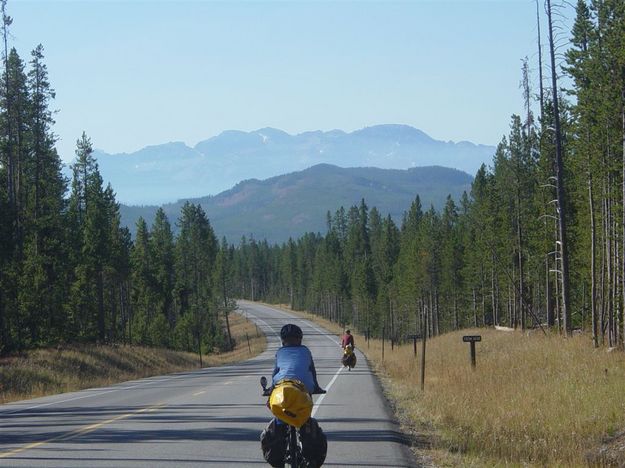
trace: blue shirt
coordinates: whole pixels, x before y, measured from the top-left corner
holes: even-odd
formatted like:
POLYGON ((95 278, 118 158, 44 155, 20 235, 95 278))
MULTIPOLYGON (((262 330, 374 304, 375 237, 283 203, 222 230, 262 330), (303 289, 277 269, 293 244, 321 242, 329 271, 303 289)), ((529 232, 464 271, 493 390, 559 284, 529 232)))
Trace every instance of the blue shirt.
POLYGON ((302 382, 311 394, 315 389, 315 384, 314 367, 312 355, 309 349, 306 346, 301 345, 297 346, 284 346, 278 349, 276 353, 276 361, 275 368, 273 372, 272 382, 274 386, 279 381, 286 378, 296 379, 302 382))

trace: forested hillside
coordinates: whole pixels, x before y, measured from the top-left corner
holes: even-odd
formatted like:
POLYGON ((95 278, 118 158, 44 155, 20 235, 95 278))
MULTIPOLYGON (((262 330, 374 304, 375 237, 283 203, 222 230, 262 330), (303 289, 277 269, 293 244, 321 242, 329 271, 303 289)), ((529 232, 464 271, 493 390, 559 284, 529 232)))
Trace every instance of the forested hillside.
POLYGON ((418 195, 399 224, 384 210, 362 203, 328 213, 326 234, 308 234, 280 245, 247 238, 235 247, 219 241, 202 206, 187 203, 182 207, 176 236, 165 213, 159 209, 152 225, 139 218, 135 241, 122 225, 113 187, 105 187, 88 137, 84 134, 78 139, 71 181, 63 179, 53 131, 53 93, 40 45, 33 52, 27 64, 9 44, 11 20, 2 1, 5 50, 0 95, 0 353, 66 342, 129 342, 206 352, 229 346, 227 318, 234 297, 280 301, 380 334, 383 328, 398 340, 426 321, 430 335, 470 325, 548 326, 569 335, 575 327, 590 330, 595 344, 622 345, 625 328, 625 177, 625 4, 620 0, 580 1, 563 68, 556 62, 551 20, 547 25, 550 46, 534 68, 525 60, 521 75, 524 108, 511 118, 509 135, 498 146, 492 165, 478 170, 469 192, 456 201, 450 197, 441 211, 422 206, 418 195), (557 76, 542 70, 564 71, 571 79, 569 89, 561 90, 557 76), (537 89, 530 88, 532 68, 539 72, 537 89))
MULTIPOLYGON (((232 242, 238 243, 243 236, 266 240, 271 243, 284 242, 291 238, 296 238, 307 232, 325 232, 327 228, 326 213, 340 207, 358 203, 364 197, 381 211, 389 214, 398 222, 418 192, 425 206, 434 205, 438 210, 444 206, 446 196, 450 194, 456 201, 470 186, 472 177, 462 171, 441 167, 418 167, 405 170, 382 169, 369 167, 343 168, 326 164, 320 164, 304 170, 263 180, 252 179, 241 182, 231 189, 215 196, 187 200, 202 207, 217 232, 232 242)), ((122 223, 134 234, 138 217, 153 221, 158 206, 130 206, 120 205, 122 223)), ((170 220, 177 220, 185 200, 165 205, 161 207, 170 220)))

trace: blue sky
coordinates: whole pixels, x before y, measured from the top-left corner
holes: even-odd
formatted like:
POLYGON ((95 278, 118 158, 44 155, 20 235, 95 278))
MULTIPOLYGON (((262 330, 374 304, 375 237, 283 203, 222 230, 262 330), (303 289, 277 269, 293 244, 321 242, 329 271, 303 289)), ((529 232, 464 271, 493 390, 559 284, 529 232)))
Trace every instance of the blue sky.
POLYGON ((131 152, 147 145, 181 140, 191 145, 228 129, 252 130, 270 125, 292 133, 338 128, 348 131, 380 123, 402 123, 418 127, 437 139, 496 144, 507 130, 510 115, 521 110, 519 83, 522 57, 528 56, 533 69, 537 68, 535 8, 534 0, 368 2, 315 2, 103 1, 9 0, 9 14, 13 15, 12 41, 24 59, 29 59, 29 51, 39 43, 43 43, 51 81, 56 93, 58 147, 64 161, 72 159, 75 141, 85 129, 96 147, 109 152, 131 152))

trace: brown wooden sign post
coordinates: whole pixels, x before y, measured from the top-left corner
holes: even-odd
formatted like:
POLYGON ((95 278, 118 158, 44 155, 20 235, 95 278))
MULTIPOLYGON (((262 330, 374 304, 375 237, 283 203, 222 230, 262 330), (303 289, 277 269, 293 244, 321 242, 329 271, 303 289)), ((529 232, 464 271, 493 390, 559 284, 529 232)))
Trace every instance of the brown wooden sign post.
POLYGON ((383 326, 382 331, 382 361, 384 361, 385 342, 385 326, 383 326))
POLYGON ((407 335, 407 339, 413 340, 413 345, 414 355, 416 358, 417 354, 417 340, 420 339, 420 335, 414 334, 410 335, 407 335))
POLYGON ((463 342, 467 342, 470 343, 470 351, 471 365, 474 370, 476 366, 476 358, 475 343, 481 341, 481 336, 479 335, 469 335, 467 336, 463 336, 463 342))

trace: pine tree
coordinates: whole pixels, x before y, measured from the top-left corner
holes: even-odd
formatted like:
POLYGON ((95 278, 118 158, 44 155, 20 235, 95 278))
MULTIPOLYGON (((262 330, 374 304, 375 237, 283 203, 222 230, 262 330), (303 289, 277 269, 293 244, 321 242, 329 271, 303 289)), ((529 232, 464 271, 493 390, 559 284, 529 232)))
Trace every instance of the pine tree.
POLYGON ((223 313, 226 325, 227 341, 227 348, 231 350, 234 345, 231 332, 229 318, 229 313, 236 307, 233 300, 232 281, 233 272, 232 269, 233 253, 225 237, 223 237, 216 258, 214 272, 215 277, 213 281, 215 285, 217 294, 220 298, 219 303, 223 313))
POLYGON ((28 158, 25 162, 24 180, 26 196, 24 204, 24 264, 19 281, 19 305, 22 315, 28 324, 30 338, 37 344, 53 343, 60 338, 64 325, 62 314, 67 276, 65 236, 65 201, 66 183, 61 172, 62 163, 54 147, 55 138, 52 132, 53 119, 49 106, 54 94, 49 85, 46 67, 43 63, 43 48, 39 45, 32 53, 31 69, 28 75, 28 87, 30 98, 28 118, 29 144, 28 158))
POLYGON ((76 161, 72 167, 74 175, 72 183, 72 192, 69 204, 69 213, 72 236, 70 242, 74 249, 73 256, 73 282, 70 295, 70 318, 73 328, 69 335, 87 340, 96 339, 106 341, 106 328, 104 298, 104 271, 110 239, 109 219, 102 178, 93 155, 93 150, 90 139, 84 133, 77 142, 76 161))
POLYGON ((150 236, 147 224, 141 216, 136 223, 136 230, 135 239, 131 253, 132 279, 132 307, 134 311, 132 321, 132 330, 134 330, 134 340, 138 343, 148 345, 152 345, 150 337, 149 328, 154 318, 154 310, 155 296, 153 288, 155 282, 152 262, 153 260, 150 245, 150 236))
POLYGON ((214 302, 212 275, 217 249, 217 241, 209 221, 201 207, 187 202, 182 208, 179 223, 180 233, 176 242, 175 260, 176 270, 176 282, 175 287, 178 303, 178 313, 180 317, 176 325, 177 346, 188 351, 196 350, 200 355, 207 350, 211 350, 219 339, 221 330, 219 325, 214 302))
POLYGON ((155 285, 156 303, 156 308, 167 320, 171 327, 175 323, 173 292, 175 278, 174 261, 174 240, 171 226, 163 209, 159 208, 156 213, 154 222, 150 232, 150 247, 153 257, 153 268, 155 285))

